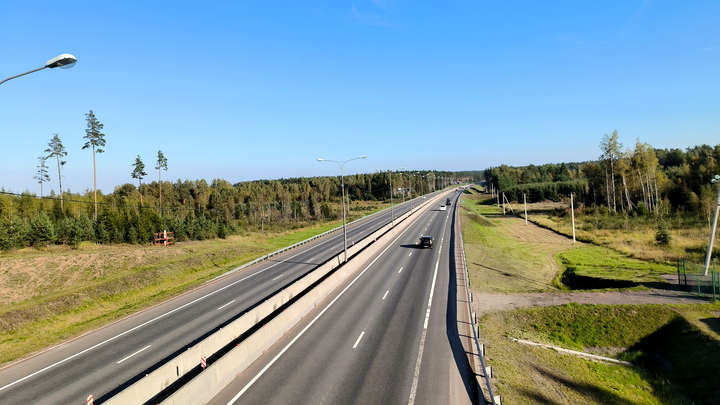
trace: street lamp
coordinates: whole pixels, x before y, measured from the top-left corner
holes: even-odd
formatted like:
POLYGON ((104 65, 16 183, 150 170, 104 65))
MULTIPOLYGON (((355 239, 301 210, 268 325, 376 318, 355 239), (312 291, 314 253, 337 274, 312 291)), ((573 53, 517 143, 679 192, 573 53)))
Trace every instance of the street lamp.
POLYGON ((420 178, 420 196, 423 196, 424 194, 423 184, 425 177, 426 176, 422 175, 418 172, 417 173, 417 174, 413 176, 416 176, 420 178))
POLYGON ((76 64, 77 60, 73 55, 69 54, 62 54, 50 60, 43 67, 32 70, 0 81, 0 84, 15 78, 47 68, 54 68, 58 67, 62 69, 66 69, 70 68, 76 64))
POLYGON ((403 173, 401 172, 405 170, 403 166, 401 169, 400 167, 400 172, 401 176, 405 174, 408 178, 408 185, 407 189, 403 189, 403 204, 405 201, 405 191, 409 192, 408 193, 408 198, 411 204, 411 211, 410 209, 411 213, 413 209, 412 192, 412 181, 411 174, 407 173, 403 173))
POLYGON ((343 235, 344 235, 344 258, 343 262, 347 262, 347 239, 345 205, 344 179, 343 174, 343 168, 346 163, 353 160, 361 159, 365 159, 367 155, 362 155, 362 156, 351 159, 344 161, 338 161, 319 158, 316 160, 319 162, 333 162, 339 165, 341 174, 341 185, 342 207, 343 235))
MULTIPOLYGON (((387 172, 388 172, 390 180, 390 192, 391 212, 391 224, 394 229, 394 211, 392 196, 394 189, 393 191, 392 180, 392 173, 389 169, 387 172)), ((383 172, 380 169, 376 169, 376 172, 381 173, 383 172)))
MULTIPOLYGON (((716 202, 709 241, 706 257, 704 269, 704 276, 707 276, 711 259, 714 240, 717 227, 718 212, 720 209, 720 187, 718 187, 718 190, 716 202)), ((720 175, 715 175, 711 182, 713 184, 720 183, 720 175)))

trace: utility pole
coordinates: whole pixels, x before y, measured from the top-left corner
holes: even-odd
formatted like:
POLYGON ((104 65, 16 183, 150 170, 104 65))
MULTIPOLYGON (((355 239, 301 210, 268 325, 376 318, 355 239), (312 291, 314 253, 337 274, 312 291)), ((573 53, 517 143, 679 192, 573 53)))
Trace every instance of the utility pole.
MULTIPOLYGON (((715 235, 717 227, 718 213, 720 210, 720 187, 718 187, 718 191, 717 196, 715 207, 713 221, 712 219, 711 229, 704 268, 704 276, 707 276, 711 259, 715 235)), ((715 175, 711 182, 713 184, 720 183, 720 175, 715 175)))
POLYGON ((576 243, 575 221, 574 216, 574 208, 573 193, 570 194, 571 200, 571 212, 572 228, 573 240, 573 244, 576 243))

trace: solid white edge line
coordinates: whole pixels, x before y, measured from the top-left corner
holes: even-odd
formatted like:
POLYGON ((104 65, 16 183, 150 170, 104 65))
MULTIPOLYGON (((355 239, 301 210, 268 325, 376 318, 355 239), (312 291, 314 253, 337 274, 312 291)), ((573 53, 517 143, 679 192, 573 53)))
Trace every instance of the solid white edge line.
POLYGON ((357 348, 358 345, 365 333, 365 331, 362 331, 358 338, 354 344, 352 348, 354 349, 357 348))
POLYGON ((416 397, 422 358, 423 354, 430 314, 431 312, 431 307, 438 270, 440 258, 436 263, 428 304, 421 337, 419 350, 411 388, 410 397, 408 401, 408 405, 413 405, 416 397))
MULTIPOLYGON (((411 388, 410 397, 408 401, 408 405, 414 405, 418 387, 421 364, 427 332, 431 310, 431 307, 434 294, 434 290, 436 283, 439 265, 441 249, 442 251, 444 237, 443 236, 438 252, 438 257, 435 268, 425 317, 416 364, 411 388)), ((443 227, 442 235, 444 235, 447 224, 447 220, 443 227)))
MULTIPOLYGON (((0 388, 1 391, 46 371, 70 360, 86 353, 116 339, 143 327, 164 317, 187 307, 250 278, 262 273, 278 265, 283 262, 278 262, 266 268, 250 275, 200 297, 183 305, 158 316, 152 319, 105 340, 66 358, 54 363, 6 385, 0 388)), ((303 251, 288 258, 284 261, 291 259, 303 253, 303 251)))
POLYGON ((220 310, 235 302, 237 300, 233 300, 229 302, 228 303, 221 306, 222 307, 217 308, 217 310, 220 310))
POLYGON ((119 364, 130 358, 134 356, 151 347, 151 345, 149 345, 128 356, 124 358, 117 362, 115 363, 118 364, 119 364))
POLYGON ((411 224, 408 228, 399 235, 359 274, 351 282, 304 328, 254 377, 251 380, 247 385, 226 404, 228 405, 234 405, 237 400, 278 360, 323 314, 368 270, 387 250, 391 248, 396 241, 410 228, 411 224))

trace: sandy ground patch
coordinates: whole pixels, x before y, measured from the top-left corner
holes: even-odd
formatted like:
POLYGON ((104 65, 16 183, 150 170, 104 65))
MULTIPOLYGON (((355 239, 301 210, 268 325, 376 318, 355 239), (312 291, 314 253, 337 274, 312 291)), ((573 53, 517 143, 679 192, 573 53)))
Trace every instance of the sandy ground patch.
POLYGON ((479 317, 487 313, 496 311, 530 307, 563 305, 568 303, 589 304, 619 305, 624 304, 678 304, 707 303, 708 299, 683 291, 654 289, 646 291, 614 291, 592 292, 535 293, 499 294, 484 293, 476 291, 472 291, 473 297, 472 307, 479 317))

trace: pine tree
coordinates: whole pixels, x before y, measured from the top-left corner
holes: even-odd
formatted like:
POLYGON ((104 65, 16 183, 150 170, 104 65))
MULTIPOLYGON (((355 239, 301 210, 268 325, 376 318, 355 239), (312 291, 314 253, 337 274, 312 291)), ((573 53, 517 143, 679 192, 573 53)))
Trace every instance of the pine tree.
POLYGON ((50 147, 44 151, 47 153, 49 153, 46 158, 55 157, 57 162, 58 177, 60 197, 61 210, 64 210, 63 197, 62 178, 61 171, 61 167, 67 163, 61 159, 67 155, 67 153, 57 133, 56 132, 48 145, 50 147))
POLYGON ((157 159, 157 166, 154 168, 158 170, 158 178, 159 196, 160 214, 162 217, 162 189, 161 170, 168 171, 167 160, 162 151, 159 149, 157 159))
POLYGON ((43 182, 49 182, 50 178, 47 171, 48 168, 45 163, 47 157, 41 156, 38 157, 39 163, 38 167, 37 165, 38 171, 34 178, 37 179, 40 186, 40 196, 43 196, 43 182))
POLYGON ((141 188, 142 180, 147 174, 144 170, 145 166, 139 154, 136 158, 135 162, 132 166, 134 168, 130 176, 139 180, 139 184, 138 189, 140 191, 140 195, 141 205, 143 204, 143 197, 141 188))
POLYGON ((81 149, 86 149, 91 148, 93 155, 93 178, 94 182, 93 186, 94 194, 94 220, 97 220, 97 187, 96 164, 96 153, 102 153, 105 151, 101 148, 105 146, 106 142, 104 138, 105 134, 101 132, 104 126, 96 118, 92 110, 90 110, 86 117, 87 124, 86 135, 83 137, 88 140, 81 149))

